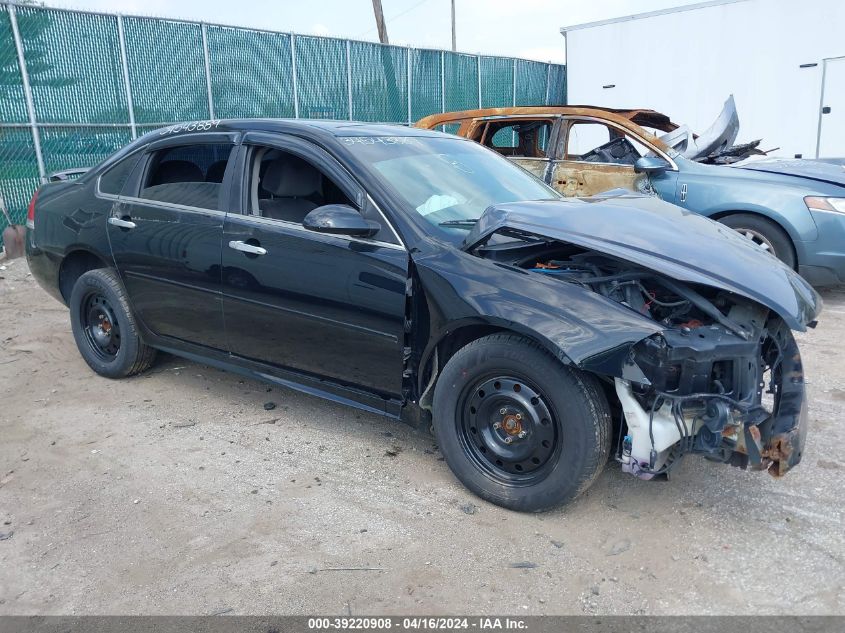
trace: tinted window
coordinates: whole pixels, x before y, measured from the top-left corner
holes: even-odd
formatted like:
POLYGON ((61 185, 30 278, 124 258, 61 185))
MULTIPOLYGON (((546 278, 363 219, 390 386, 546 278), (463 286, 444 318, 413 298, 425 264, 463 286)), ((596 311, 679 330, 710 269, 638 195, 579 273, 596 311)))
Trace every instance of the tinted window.
POLYGON ((119 195, 122 189, 138 161, 139 155, 135 154, 119 162, 107 170, 100 176, 99 187, 100 192, 110 194, 119 195))
POLYGON ((221 184, 232 148, 231 144, 196 144, 163 149, 154 153, 150 159, 141 189, 140 196, 147 199, 209 209, 219 209, 221 184))

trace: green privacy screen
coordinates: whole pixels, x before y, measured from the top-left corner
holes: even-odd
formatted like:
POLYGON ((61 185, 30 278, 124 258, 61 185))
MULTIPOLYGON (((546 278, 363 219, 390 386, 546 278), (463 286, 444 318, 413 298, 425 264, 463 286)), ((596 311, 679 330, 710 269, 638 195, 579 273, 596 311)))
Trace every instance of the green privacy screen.
POLYGON ((46 172, 50 173, 67 169, 95 165, 104 158, 131 141, 131 131, 124 127, 95 127, 91 126, 81 127, 61 126, 42 129, 40 137, 42 151, 44 155, 46 172))
POLYGON ((297 90, 298 116, 302 118, 331 119, 341 119, 348 118, 348 110, 346 62, 346 48, 343 41, 325 38, 305 36, 294 36, 294 46, 296 66, 295 79, 297 90))
POLYGON ((254 117, 258 113, 267 117, 282 118, 295 116, 292 74, 291 39, 288 34, 274 33, 210 26, 207 30, 212 96, 215 117, 224 118, 254 117))
POLYGON ((90 167, 136 137, 169 123, 209 118, 284 117, 346 119, 407 124, 436 112, 492 106, 565 104, 566 67, 518 59, 389 46, 372 43, 155 18, 133 17, 8 4, 0 0, 0 193, 15 222, 22 223, 30 197, 40 181, 52 172, 75 167, 90 167), (25 90, 24 76, 28 79, 30 99, 25 90))
POLYGON ((480 61, 481 77, 481 107, 502 107, 514 105, 514 68, 515 60, 495 57, 482 57, 480 61))
MULTIPOLYGON (((25 101, 22 77, 19 66, 17 52, 12 32, 8 9, 3 4, 0 8, 0 123, 22 123, 28 121, 27 111, 25 101)), ((19 21, 22 26, 27 18, 21 15, 19 21)), ((34 77, 33 81, 38 78, 34 77)))
POLYGON ((350 42, 350 50, 352 95, 352 120, 376 121, 408 122, 408 49, 361 42, 350 42))
POLYGON ((415 121, 430 114, 443 111, 443 77, 441 72, 442 62, 442 56, 440 51, 411 49, 411 119, 415 121))
POLYGON ((119 50, 117 19, 111 16, 19 7, 16 12, 34 103, 36 120, 47 123, 125 123, 127 116, 127 101, 119 50))
POLYGON ((444 57, 445 87, 445 110, 449 111, 470 109, 479 107, 478 57, 459 53, 445 52, 444 57))
POLYGON ((156 19, 124 18, 126 55, 135 119, 138 123, 165 123, 171 121, 206 119, 210 117, 201 25, 156 19))

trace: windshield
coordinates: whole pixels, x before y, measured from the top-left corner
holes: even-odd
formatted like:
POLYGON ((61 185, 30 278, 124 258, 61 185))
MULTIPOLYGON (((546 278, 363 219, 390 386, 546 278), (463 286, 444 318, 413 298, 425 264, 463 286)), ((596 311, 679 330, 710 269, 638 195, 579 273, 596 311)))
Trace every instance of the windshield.
POLYGON ((460 240, 489 206, 509 202, 560 198, 559 194, 529 173, 493 152, 475 143, 455 138, 399 136, 395 137, 343 137, 339 140, 360 160, 372 167, 376 176, 404 200, 410 208, 446 235, 460 240))

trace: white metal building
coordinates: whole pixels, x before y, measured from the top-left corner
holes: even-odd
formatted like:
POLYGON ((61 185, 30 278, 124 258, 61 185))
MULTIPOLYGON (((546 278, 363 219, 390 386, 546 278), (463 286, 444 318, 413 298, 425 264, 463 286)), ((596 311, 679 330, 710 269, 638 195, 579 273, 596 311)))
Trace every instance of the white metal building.
POLYGON ((569 104, 651 108, 669 115, 675 123, 686 123, 694 131, 702 132, 716 119, 727 96, 734 94, 740 121, 739 143, 762 138, 761 149, 781 148, 773 156, 845 157, 845 0, 712 0, 678 7, 561 28, 565 40, 569 104))

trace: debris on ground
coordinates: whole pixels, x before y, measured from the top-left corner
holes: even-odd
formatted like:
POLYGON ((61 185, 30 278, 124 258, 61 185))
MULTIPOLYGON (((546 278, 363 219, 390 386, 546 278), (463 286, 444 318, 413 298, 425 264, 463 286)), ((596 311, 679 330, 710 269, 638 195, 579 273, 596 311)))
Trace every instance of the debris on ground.
POLYGON ((267 420, 264 420, 253 423, 253 425, 258 425, 269 424, 273 425, 278 421, 281 419, 277 417, 276 418, 272 418, 267 420))
POLYGON ((614 556, 622 553, 629 550, 631 548, 631 544, 630 540, 626 538, 622 540, 615 543, 608 552, 606 556, 614 556))
POLYGON ((511 563, 510 568, 517 569, 533 569, 539 567, 536 563, 525 561, 519 562, 511 563))

